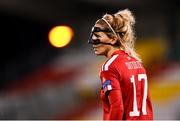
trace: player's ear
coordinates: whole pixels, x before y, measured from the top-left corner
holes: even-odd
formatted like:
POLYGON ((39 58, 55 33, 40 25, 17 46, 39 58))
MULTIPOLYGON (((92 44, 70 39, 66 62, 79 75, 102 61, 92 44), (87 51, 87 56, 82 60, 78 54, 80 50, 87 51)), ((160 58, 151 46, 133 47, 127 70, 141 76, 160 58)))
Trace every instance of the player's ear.
POLYGON ((114 45, 116 43, 117 43, 118 40, 116 36, 112 36, 111 40, 111 44, 114 45))

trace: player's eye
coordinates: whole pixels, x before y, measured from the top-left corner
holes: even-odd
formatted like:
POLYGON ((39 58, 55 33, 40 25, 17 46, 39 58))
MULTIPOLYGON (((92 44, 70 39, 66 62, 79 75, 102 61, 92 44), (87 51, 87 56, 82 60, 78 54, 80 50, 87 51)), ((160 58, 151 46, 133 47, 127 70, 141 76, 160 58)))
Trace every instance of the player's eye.
POLYGON ((98 38, 101 36, 97 34, 98 33, 92 33, 98 38))
POLYGON ((92 29, 92 33, 97 32, 112 32, 110 30, 106 29, 102 29, 99 27, 93 27, 92 29))

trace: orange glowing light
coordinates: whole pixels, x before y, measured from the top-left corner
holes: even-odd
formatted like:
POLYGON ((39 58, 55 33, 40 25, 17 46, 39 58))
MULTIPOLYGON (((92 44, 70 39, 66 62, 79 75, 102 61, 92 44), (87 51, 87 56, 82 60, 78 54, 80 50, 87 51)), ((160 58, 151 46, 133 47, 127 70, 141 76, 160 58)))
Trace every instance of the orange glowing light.
POLYGON ((68 26, 57 26, 55 27, 54 27, 50 30, 49 35, 48 34, 50 44, 54 46, 55 47, 59 47, 57 48, 62 47, 63 47, 70 43, 70 42, 72 38, 74 33, 73 32, 72 28, 68 26))

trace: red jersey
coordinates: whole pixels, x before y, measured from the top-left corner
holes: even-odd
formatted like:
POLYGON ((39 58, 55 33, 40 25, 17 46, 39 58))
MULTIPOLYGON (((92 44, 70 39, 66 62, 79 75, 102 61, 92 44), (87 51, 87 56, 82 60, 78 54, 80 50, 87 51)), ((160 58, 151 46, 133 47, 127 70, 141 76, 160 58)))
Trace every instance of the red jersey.
POLYGON ((113 53, 111 58, 106 61, 102 66, 101 70, 100 75, 102 86, 101 93, 101 97, 103 105, 103 119, 106 120, 153 120, 153 112, 150 98, 149 93, 147 78, 146 72, 142 64, 138 61, 121 50, 118 50, 113 53))

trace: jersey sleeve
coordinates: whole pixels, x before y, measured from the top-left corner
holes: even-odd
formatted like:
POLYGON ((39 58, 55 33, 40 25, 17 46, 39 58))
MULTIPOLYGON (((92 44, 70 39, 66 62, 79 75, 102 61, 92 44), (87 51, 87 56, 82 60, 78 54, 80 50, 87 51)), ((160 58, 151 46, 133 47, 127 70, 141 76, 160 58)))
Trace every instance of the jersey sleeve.
POLYGON ((122 95, 120 90, 113 90, 109 93, 108 98, 110 105, 109 119, 107 120, 122 120, 124 111, 123 101, 122 99, 122 95))
POLYGON ((103 81, 102 86, 105 94, 108 98, 108 101, 110 105, 109 104, 109 109, 108 118, 107 116, 106 120, 122 120, 123 115, 124 111, 124 109, 122 97, 120 86, 120 76, 118 72, 113 68, 109 68, 108 70, 103 72, 102 77, 103 75, 103 81))
POLYGON ((110 68, 107 70, 102 72, 102 88, 106 94, 108 92, 111 90, 119 90, 120 88, 119 78, 120 78, 118 73, 115 69, 111 68, 110 68))

